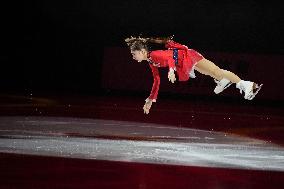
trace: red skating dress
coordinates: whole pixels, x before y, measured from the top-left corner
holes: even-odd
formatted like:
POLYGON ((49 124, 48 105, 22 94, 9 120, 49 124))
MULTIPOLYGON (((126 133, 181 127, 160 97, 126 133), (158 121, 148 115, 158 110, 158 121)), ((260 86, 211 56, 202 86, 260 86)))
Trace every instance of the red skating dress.
POLYGON ((169 67, 169 69, 173 69, 176 70, 178 77, 179 81, 187 81, 189 78, 189 74, 194 65, 199 61, 204 58, 201 54, 194 50, 187 47, 171 40, 170 40, 166 43, 165 48, 166 46, 167 50, 159 50, 151 51, 150 54, 150 61, 149 65, 152 71, 153 77, 153 83, 151 93, 149 97, 145 100, 148 101, 150 98, 154 102, 156 101, 158 94, 160 82, 160 77, 158 67, 169 67))

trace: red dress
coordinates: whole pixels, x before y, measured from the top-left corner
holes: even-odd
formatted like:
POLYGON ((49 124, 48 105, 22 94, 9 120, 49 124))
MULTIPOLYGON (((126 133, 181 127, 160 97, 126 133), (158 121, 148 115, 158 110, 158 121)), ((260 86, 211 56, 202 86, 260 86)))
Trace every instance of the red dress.
POLYGON ((159 50, 151 51, 150 54, 150 61, 149 65, 152 71, 153 75, 153 83, 151 93, 149 97, 147 98, 152 100, 155 102, 157 98, 159 89, 160 81, 160 79, 158 67, 168 67, 173 69, 176 70, 179 80, 180 81, 187 81, 189 78, 189 74, 195 63, 199 61, 204 58, 201 54, 196 51, 192 49, 188 49, 188 47, 180 44, 171 40, 164 46, 169 49, 167 50, 159 50), (173 58, 175 53, 177 58, 173 58))

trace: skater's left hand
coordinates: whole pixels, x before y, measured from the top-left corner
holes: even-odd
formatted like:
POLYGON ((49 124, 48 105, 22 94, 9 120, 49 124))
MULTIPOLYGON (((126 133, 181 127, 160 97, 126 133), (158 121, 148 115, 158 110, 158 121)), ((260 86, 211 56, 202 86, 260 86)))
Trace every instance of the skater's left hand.
POLYGON ((176 80, 175 74, 173 69, 170 69, 168 73, 168 78, 170 82, 174 83, 176 80))
POLYGON ((152 104, 152 100, 148 100, 147 102, 146 100, 144 107, 143 105, 144 114, 149 114, 149 110, 150 110, 152 104))

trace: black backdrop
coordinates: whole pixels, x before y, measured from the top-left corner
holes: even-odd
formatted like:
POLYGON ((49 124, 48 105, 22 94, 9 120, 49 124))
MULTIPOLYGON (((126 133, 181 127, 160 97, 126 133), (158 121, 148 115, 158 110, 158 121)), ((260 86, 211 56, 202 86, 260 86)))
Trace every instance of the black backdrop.
POLYGON ((128 36, 141 34, 155 36, 175 35, 176 40, 205 51, 252 53, 265 54, 284 54, 284 42, 283 38, 284 28, 283 3, 268 2, 262 3, 253 0, 239 1, 216 1, 194 0, 163 1, 159 0, 151 1, 144 1, 140 0, 132 1, 126 0, 122 1, 68 0, 63 1, 53 0, 44 0, 32 1, 28 0, 20 3, 14 2, 2 6, 2 40, 0 83, 1 91, 16 91, 20 92, 41 91, 46 91, 90 93, 96 93, 101 87, 101 73, 104 47, 117 46, 124 47, 123 38, 128 36))

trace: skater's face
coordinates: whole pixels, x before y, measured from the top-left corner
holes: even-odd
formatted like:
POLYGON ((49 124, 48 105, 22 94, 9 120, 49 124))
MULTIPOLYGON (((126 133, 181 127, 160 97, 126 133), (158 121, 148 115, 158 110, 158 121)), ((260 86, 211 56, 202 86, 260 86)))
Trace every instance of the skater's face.
POLYGON ((147 56, 148 52, 144 49, 139 50, 131 51, 131 52, 133 59, 139 62, 144 61, 142 60, 147 60, 147 56))

